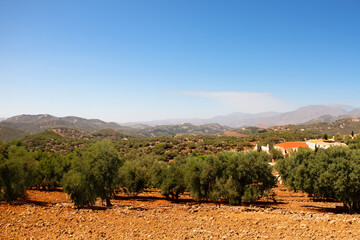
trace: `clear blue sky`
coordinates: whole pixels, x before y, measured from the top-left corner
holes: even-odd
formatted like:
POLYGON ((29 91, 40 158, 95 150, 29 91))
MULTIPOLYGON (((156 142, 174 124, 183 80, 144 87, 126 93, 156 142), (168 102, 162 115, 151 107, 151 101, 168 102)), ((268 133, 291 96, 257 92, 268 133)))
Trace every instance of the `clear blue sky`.
POLYGON ((312 1, 270 1, 266 0, 230 1, 183 1, 159 0, 95 1, 64 0, 58 1, 0 0, 0 118, 26 113, 30 114, 47 113, 59 116, 71 115, 120 122, 175 118, 207 117, 235 112, 289 111, 308 104, 343 103, 360 106, 360 1, 320 0, 312 1))

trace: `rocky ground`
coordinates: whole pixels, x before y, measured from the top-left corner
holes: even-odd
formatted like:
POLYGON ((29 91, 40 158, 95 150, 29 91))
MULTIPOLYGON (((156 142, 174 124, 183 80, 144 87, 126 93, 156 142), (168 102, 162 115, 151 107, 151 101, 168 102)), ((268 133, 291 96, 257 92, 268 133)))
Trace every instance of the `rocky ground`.
POLYGON ((0 201, 0 239, 126 239, 293 239, 360 239, 360 216, 356 214, 351 215, 344 213, 340 203, 311 202, 304 194, 287 191, 285 187, 280 186, 274 190, 277 202, 265 200, 252 205, 238 206, 219 205, 212 203, 196 203, 187 195, 183 195, 181 203, 173 203, 164 199, 157 191, 144 192, 134 199, 121 195, 111 202, 115 205, 110 209, 106 209, 101 201, 91 209, 75 209, 66 194, 59 191, 49 192, 32 190, 28 192, 28 199, 10 204, 0 201))

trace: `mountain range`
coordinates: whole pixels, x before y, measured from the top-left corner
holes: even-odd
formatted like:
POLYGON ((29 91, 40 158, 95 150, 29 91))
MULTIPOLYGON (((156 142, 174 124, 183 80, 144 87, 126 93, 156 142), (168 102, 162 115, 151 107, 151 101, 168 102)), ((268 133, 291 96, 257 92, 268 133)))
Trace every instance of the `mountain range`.
POLYGON ((90 132, 107 128, 111 128, 115 130, 120 127, 118 124, 110 122, 106 122, 96 119, 88 119, 77 117, 72 116, 64 117, 57 117, 47 114, 29 115, 20 115, 9 118, 0 122, 0 126, 18 129, 32 133, 37 133, 49 129, 57 127, 64 127, 77 128, 86 131, 90 132))
POLYGON ((0 122, 0 140, 6 141, 19 139, 18 136, 24 136, 39 133, 44 131, 50 129, 61 134, 68 134, 68 129, 80 130, 82 135, 86 135, 105 129, 111 129, 116 131, 125 135, 130 135, 136 137, 152 137, 182 134, 215 134, 230 130, 230 127, 224 127, 218 124, 206 124, 198 126, 186 123, 185 124, 154 126, 142 125, 126 126, 122 126, 116 123, 110 122, 106 122, 96 119, 87 119, 73 116, 67 117, 57 117, 47 114, 41 114, 37 115, 20 115, 9 118, 0 122))
POLYGON ((181 134, 218 134, 238 128, 243 128, 249 126, 256 126, 264 128, 280 125, 286 125, 290 124, 294 125, 299 124, 308 125, 323 122, 331 122, 348 117, 356 117, 360 116, 360 109, 347 106, 341 106, 309 105, 290 112, 283 113, 269 112, 255 114, 239 113, 234 113, 227 115, 221 115, 206 119, 178 119, 147 122, 138 122, 134 123, 120 124, 113 122, 107 122, 97 119, 87 119, 73 116, 63 117, 58 117, 47 114, 31 115, 19 115, 0 121, 0 140, 8 141, 18 139, 24 136, 44 131, 48 129, 55 129, 59 127, 77 129, 82 131, 86 134, 92 133, 104 129, 112 129, 123 134, 128 135, 142 137, 152 137, 181 134))
POLYGON ((242 128, 248 126, 255 126, 270 127, 275 125, 298 124, 302 124, 307 122, 312 123, 324 121, 333 121, 341 118, 350 117, 355 117, 360 116, 360 108, 355 108, 351 106, 343 105, 332 105, 328 106, 324 105, 311 105, 299 108, 297 110, 284 113, 272 112, 268 112, 253 114, 242 113, 238 112, 227 115, 221 115, 206 119, 175 119, 152 121, 147 122, 125 123, 120 125, 131 126, 142 124, 148 125, 150 126, 163 125, 187 123, 198 125, 213 123, 233 128, 242 128))

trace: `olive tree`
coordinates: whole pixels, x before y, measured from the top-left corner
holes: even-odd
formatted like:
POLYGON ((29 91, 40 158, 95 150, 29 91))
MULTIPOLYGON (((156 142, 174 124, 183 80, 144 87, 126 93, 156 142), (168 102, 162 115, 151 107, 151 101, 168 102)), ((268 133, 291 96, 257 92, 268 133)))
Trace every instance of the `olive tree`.
POLYGON ((30 187, 34 185, 36 176, 37 163, 34 156, 34 153, 27 151, 25 147, 21 146, 10 145, 5 149, 3 149, 0 159, 0 198, 3 198, 4 200, 11 201, 16 200, 17 198, 25 196, 26 191, 27 187, 30 187))
POLYGON ((190 192, 190 195, 196 200, 209 199, 213 199, 212 191, 216 183, 216 179, 220 177, 223 167, 221 163, 216 156, 211 155, 204 158, 200 157, 188 157, 185 168, 184 178, 187 188, 190 192))
POLYGON ((272 188, 276 183, 275 178, 272 174, 272 168, 268 163, 270 159, 270 156, 264 152, 248 151, 250 152, 224 152, 218 156, 225 166, 220 178, 218 178, 215 187, 215 193, 214 194, 225 199, 231 204, 241 204, 242 201, 246 201, 253 202, 264 194, 264 192, 272 188))
POLYGON ((170 195, 173 200, 178 200, 180 194, 184 193, 186 186, 184 180, 184 164, 182 161, 176 160, 175 161, 170 163, 165 167, 162 170, 161 176, 162 180, 161 185, 160 184, 161 193, 168 198, 170 195))
POLYGON ((300 150, 288 158, 280 161, 276 167, 284 181, 285 184, 290 186, 293 190, 300 190, 307 193, 314 198, 319 198, 328 199, 333 198, 344 203, 344 206, 348 208, 350 213, 360 209, 360 151, 341 147, 331 147, 328 149, 319 149, 315 152, 308 150, 300 150))
POLYGON ((116 150, 113 143, 109 140, 102 140, 93 144, 83 152, 79 153, 77 157, 74 158, 73 164, 71 169, 64 177, 63 183, 64 189, 77 206, 81 207, 94 204, 97 196, 106 201, 107 208, 111 206, 110 198, 111 198, 118 183, 118 170, 122 163, 116 150))

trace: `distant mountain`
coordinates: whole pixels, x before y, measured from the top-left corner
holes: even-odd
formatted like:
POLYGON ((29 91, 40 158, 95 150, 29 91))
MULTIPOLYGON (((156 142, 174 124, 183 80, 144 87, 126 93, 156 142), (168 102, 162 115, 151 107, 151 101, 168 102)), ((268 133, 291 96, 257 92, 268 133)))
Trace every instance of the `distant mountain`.
POLYGON ((118 123, 122 126, 125 126, 133 128, 143 128, 144 126, 149 127, 168 125, 176 125, 189 123, 195 125, 203 125, 208 123, 206 119, 194 118, 189 119, 183 118, 185 119, 173 119, 157 120, 142 122, 134 122, 118 123))
POLYGON ((311 105, 302 107, 294 111, 284 113, 270 112, 260 113, 256 114, 234 113, 227 115, 221 115, 206 119, 177 119, 137 123, 127 123, 126 126, 131 126, 137 124, 144 124, 152 126, 156 125, 167 124, 190 123, 196 125, 209 124, 213 123, 234 128, 242 128, 248 126, 257 126, 268 127, 276 125, 299 124, 316 119, 319 121, 322 116, 329 116, 335 120, 343 117, 360 116, 360 109, 349 106, 339 105, 330 106, 320 105, 311 105))
POLYGON ((310 106, 303 107, 291 112, 281 114, 270 118, 271 119, 266 119, 267 121, 265 123, 271 126, 276 125, 294 124, 298 124, 306 122, 316 118, 319 118, 321 116, 328 115, 332 116, 337 117, 337 116, 346 115, 348 112, 343 109, 339 107, 329 107, 322 105, 308 105, 310 106))
POLYGON ((329 115, 325 115, 321 116, 317 118, 310 120, 302 124, 307 125, 308 125, 324 122, 332 122, 342 118, 341 116, 337 116, 337 117, 329 115))
POLYGON ((106 122, 96 119, 86 119, 78 117, 57 117, 46 114, 41 114, 39 115, 21 115, 12 117, 0 122, 0 126, 23 131, 29 134, 33 134, 42 132, 46 130, 51 130, 59 135, 68 137, 105 138, 119 139, 137 136, 140 137, 152 137, 182 134, 215 134, 230 130, 232 129, 228 127, 223 127, 218 124, 206 124, 198 126, 190 124, 179 124, 155 126, 142 125, 124 126, 110 122, 106 122))
MULTIPOLYGON (((331 122, 343 118, 360 116, 360 109, 347 106, 341 106, 309 105, 290 112, 283 113, 269 112, 255 114, 237 113, 216 116, 208 119, 182 119, 164 120, 141 123, 129 123, 125 125, 121 125, 113 122, 107 122, 97 119, 87 119, 73 116, 65 117, 56 117, 48 114, 30 115, 20 115, 9 118, 0 122, 0 126, 23 131, 27 134, 32 134, 42 132, 48 129, 60 129, 59 134, 84 136, 86 135, 91 138, 103 138, 104 136, 108 138, 119 139, 125 137, 152 137, 181 134, 217 134, 227 131, 231 131, 235 128, 243 128, 249 126, 256 126, 261 128, 265 128, 273 126, 292 125, 300 124, 305 125, 309 125, 324 122, 331 122), (97 135, 91 136, 88 134, 103 130, 97 135), (110 132, 109 128, 119 133, 110 132), (73 130, 66 130, 68 128, 73 130)), ((6 130, 7 134, 11 130, 6 130)), ((17 136, 21 135, 19 131, 17 136)))
POLYGON ((56 117, 51 115, 45 114, 40 114, 38 115, 21 115, 12 117, 0 122, 0 126, 4 126, 23 130, 32 133, 36 133, 41 132, 48 129, 59 127, 66 127, 75 128, 89 132, 103 129, 108 128, 115 129, 121 127, 115 123, 109 123, 96 119, 86 119, 78 117, 68 116, 70 117, 56 117))
POLYGON ((249 126, 254 126, 258 124, 264 124, 262 123, 268 124, 261 120, 264 119, 271 118, 280 114, 281 113, 273 112, 265 112, 263 113, 253 114, 237 113, 233 113, 228 115, 222 116, 217 116, 206 120, 207 123, 217 123, 221 125, 237 128, 249 126))
POLYGON ((349 105, 343 104, 326 104, 324 105, 329 107, 336 108, 340 108, 344 110, 349 112, 357 108, 354 107, 349 105))

